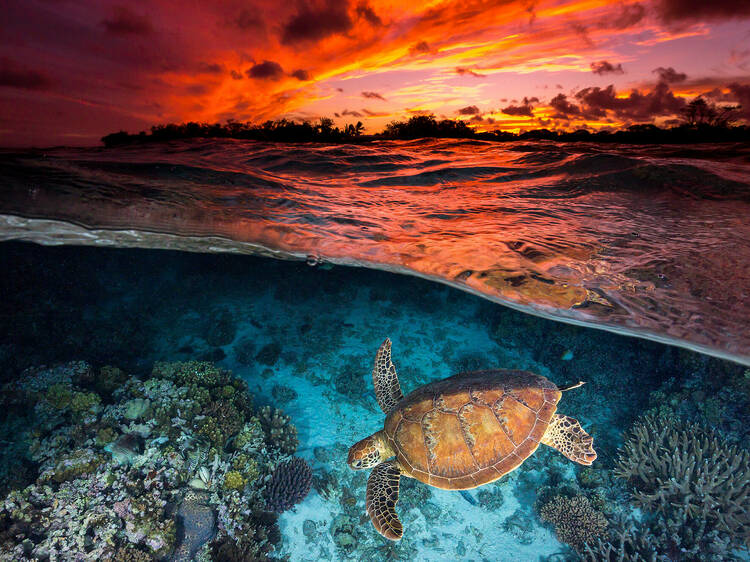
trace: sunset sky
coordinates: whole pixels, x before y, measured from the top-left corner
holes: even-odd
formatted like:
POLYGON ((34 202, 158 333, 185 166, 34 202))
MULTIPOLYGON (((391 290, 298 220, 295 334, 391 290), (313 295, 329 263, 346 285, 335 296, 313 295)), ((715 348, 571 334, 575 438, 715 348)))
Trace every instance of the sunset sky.
POLYGON ((715 102, 743 104, 745 117, 750 117, 750 1, 661 0, 608 2, 599 0, 547 1, 521 0, 402 1, 382 0, 224 1, 200 2, 68 0, 5 0, 0 25, 0 146, 97 144, 101 135, 121 129, 136 132, 164 122, 246 120, 257 122, 276 118, 313 119, 330 115, 340 125, 361 120, 369 133, 379 131, 390 121, 422 113, 465 119, 482 130, 503 129, 613 127, 649 122, 669 125, 687 101, 700 94, 715 102))

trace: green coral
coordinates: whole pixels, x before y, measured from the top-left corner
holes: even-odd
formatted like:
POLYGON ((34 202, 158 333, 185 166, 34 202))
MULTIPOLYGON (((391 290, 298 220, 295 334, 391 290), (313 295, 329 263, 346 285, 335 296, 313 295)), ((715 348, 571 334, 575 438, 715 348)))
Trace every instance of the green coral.
POLYGON ((50 386, 47 390, 45 398, 54 408, 59 409, 67 408, 70 404, 73 393, 70 385, 63 383, 58 383, 50 386))
POLYGON ((220 428, 218 422, 213 418, 209 417, 203 419, 198 423, 197 434, 203 437, 215 447, 222 448, 225 441, 225 437, 220 428))
POLYGON ((70 408, 74 415, 81 417, 87 414, 96 412, 99 408, 101 401, 100 397, 96 393, 90 392, 74 392, 70 400, 70 408))
POLYGON ((234 448, 237 450, 251 450, 256 448, 263 443, 264 433, 260 420, 256 417, 252 417, 249 422, 245 424, 243 428, 235 438, 234 441, 234 448))
POLYGON ((232 468, 242 474, 246 482, 251 483, 256 480, 260 473, 259 467, 257 461, 250 456, 244 453, 240 453, 235 455, 232 461, 232 468))
POLYGON ((237 471, 230 471, 225 474, 224 484, 224 488, 228 490, 241 490, 245 488, 246 482, 241 473, 237 471))
POLYGON ((96 454, 90 449, 79 449, 59 459, 53 471, 42 475, 43 479, 53 480, 55 482, 60 483, 78 478, 92 473, 105 461, 102 457, 96 454))
POLYGON ((157 378, 162 378, 173 381, 179 386, 189 386, 191 385, 209 387, 226 384, 230 381, 228 372, 223 370, 208 362, 193 361, 172 363, 166 362, 159 362, 155 363, 152 373, 152 377, 157 378))
POLYGON ((117 436, 117 432, 113 428, 109 427, 105 427, 97 431, 96 441, 95 441, 98 446, 103 446, 108 444, 115 440, 117 436))

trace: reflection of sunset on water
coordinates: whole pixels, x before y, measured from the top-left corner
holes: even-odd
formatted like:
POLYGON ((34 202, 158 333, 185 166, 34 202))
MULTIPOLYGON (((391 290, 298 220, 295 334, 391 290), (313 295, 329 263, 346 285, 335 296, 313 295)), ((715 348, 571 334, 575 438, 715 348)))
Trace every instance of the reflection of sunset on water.
MULTIPOLYGON (((107 232, 69 232, 70 241, 211 251, 236 251, 306 259, 312 264, 327 262, 378 268, 431 278, 509 305, 571 321, 591 322, 657 338, 676 338, 721 352, 747 357, 750 341, 741 334, 750 303, 741 293, 749 284, 745 265, 750 259, 747 228, 750 170, 741 149, 707 152, 701 148, 605 147, 584 144, 498 143, 453 140, 391 141, 362 145, 281 145, 227 140, 182 142, 112 150, 62 149, 46 153, 46 157, 2 155, 8 186, 0 213, 62 220, 107 232), (31 177, 38 189, 26 189, 31 177)), ((51 239, 18 225, 4 224, 5 237, 19 236, 49 243, 51 239)), ((61 223, 48 228, 71 229, 61 223)))

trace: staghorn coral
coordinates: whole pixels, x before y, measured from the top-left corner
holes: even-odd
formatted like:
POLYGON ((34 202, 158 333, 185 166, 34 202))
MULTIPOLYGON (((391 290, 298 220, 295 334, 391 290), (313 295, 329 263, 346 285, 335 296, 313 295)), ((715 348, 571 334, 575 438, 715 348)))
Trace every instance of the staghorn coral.
POLYGON ((556 535, 560 541, 568 544, 577 550, 582 550, 585 544, 593 541, 602 536, 607 527, 608 523, 604 515, 593 507, 586 496, 576 496, 571 498, 566 496, 556 496, 541 507, 539 512, 542 520, 549 522, 554 526, 556 535))
POLYGON ((664 516, 646 517, 641 521, 631 520, 618 516, 611 521, 608 538, 600 538, 596 542, 587 544, 582 554, 584 562, 724 562, 742 560, 734 554, 726 536, 721 536, 715 531, 693 538, 690 543, 676 539, 689 522, 685 520, 667 520, 664 516))
POLYGON ((700 550, 704 541, 714 542, 712 531, 724 534, 738 546, 750 546, 750 453, 724 441, 715 433, 692 423, 668 416, 648 415, 634 425, 621 449, 614 475, 627 481, 632 488, 632 500, 638 507, 660 515, 667 526, 674 529, 674 542, 682 549, 700 550))
POLYGON ((277 466, 273 473, 271 478, 266 487, 264 495, 267 507, 270 511, 279 512, 286 511, 302 501, 309 493, 312 481, 312 470, 305 460, 298 457, 277 466))
POLYGON ((657 548, 654 544, 655 538, 645 526, 637 525, 632 521, 626 521, 621 518, 616 518, 610 528, 608 538, 599 538, 594 542, 590 542, 585 545, 582 555, 584 562, 655 562, 663 560, 657 553, 657 548))

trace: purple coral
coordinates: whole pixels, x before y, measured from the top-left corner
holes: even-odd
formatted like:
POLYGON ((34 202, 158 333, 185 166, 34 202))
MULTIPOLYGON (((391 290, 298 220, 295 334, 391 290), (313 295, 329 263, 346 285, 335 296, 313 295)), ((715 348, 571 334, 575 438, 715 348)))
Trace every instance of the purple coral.
POLYGON ((299 503, 306 497, 310 490, 312 479, 312 470, 306 461, 301 458, 294 458, 289 461, 278 465, 274 471, 266 487, 265 494, 266 505, 268 510, 279 513, 287 510, 299 503))

